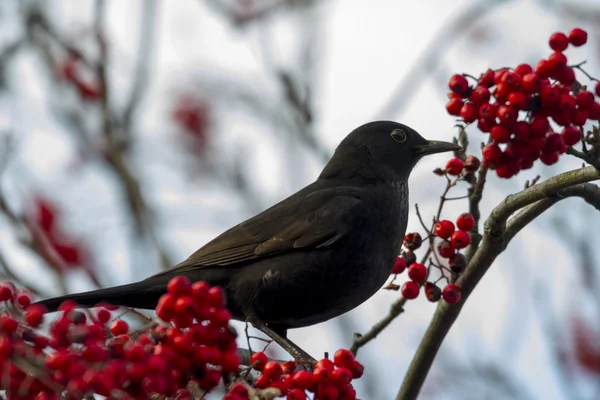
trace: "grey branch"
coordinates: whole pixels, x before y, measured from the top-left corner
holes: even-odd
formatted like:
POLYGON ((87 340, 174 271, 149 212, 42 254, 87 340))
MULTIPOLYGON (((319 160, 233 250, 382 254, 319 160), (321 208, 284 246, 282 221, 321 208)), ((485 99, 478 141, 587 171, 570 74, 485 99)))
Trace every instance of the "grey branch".
MULTIPOLYGON (((462 299, 458 304, 450 305, 445 302, 440 302, 424 336, 410 365, 396 399, 401 400, 409 400, 416 399, 442 342, 458 316, 466 300, 472 291, 499 254, 504 251, 508 243, 513 236, 508 235, 518 232, 518 227, 529 218, 533 219, 532 210, 527 208, 515 217, 508 225, 511 229, 507 234, 507 221, 511 215, 523 208, 542 201, 550 202, 556 199, 574 196, 582 197, 596 207, 600 204, 597 186, 593 185, 583 186, 584 183, 600 179, 600 171, 593 167, 586 167, 558 175, 518 193, 509 196, 493 210, 485 223, 482 241, 466 269, 456 283, 462 290, 462 299)), ((538 215, 545 210, 541 206, 538 215)))

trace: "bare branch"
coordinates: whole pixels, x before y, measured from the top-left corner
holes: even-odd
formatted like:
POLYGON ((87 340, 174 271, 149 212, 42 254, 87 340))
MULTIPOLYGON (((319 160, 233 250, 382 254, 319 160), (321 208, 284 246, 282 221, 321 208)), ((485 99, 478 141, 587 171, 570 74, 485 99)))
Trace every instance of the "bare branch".
POLYGON ((349 350, 356 355, 358 351, 358 349, 377 337, 397 316, 404 312, 404 304, 406 303, 406 299, 400 296, 391 306, 388 315, 387 315, 373 326, 367 333, 363 334, 355 333, 354 340, 349 350))

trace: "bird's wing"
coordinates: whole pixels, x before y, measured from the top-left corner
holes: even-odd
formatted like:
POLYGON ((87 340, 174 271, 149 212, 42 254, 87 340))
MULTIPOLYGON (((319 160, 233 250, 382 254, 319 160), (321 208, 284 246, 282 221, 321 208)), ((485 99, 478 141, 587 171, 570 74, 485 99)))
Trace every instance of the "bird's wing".
POLYGON ((308 194, 299 193, 225 232, 194 253, 185 261, 162 273, 183 272, 205 266, 220 266, 233 265, 297 249, 320 248, 333 244, 350 231, 353 222, 358 212, 360 201, 358 194, 337 188, 314 191, 308 194))

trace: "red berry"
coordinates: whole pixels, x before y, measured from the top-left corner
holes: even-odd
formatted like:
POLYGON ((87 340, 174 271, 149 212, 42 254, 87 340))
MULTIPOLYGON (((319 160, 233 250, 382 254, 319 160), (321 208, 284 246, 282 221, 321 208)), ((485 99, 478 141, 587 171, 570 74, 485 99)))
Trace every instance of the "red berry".
POLYGON ((307 397, 304 391, 298 388, 294 388, 287 393, 286 399, 289 400, 307 400, 307 397))
POLYGON ((475 225, 475 221, 473 217, 470 213, 463 213, 457 218, 456 225, 460 231, 469 231, 473 229, 475 225))
POLYGON ((126 322, 122 320, 116 320, 112 325, 110 329, 111 332, 113 336, 118 336, 123 334, 127 334, 129 328, 127 322, 126 322))
POLYGON ((464 231, 455 231, 451 238, 451 242, 453 246, 457 249, 461 249, 467 247, 470 243, 470 237, 468 233, 464 231))
POLYGON ((504 103, 506 102, 509 95, 512 91, 511 87, 508 84, 504 83, 500 83, 498 84, 497 84, 493 94, 494 94, 495 99, 496 97, 498 103, 504 103))
POLYGON ((168 293, 179 296, 189 294, 191 290, 191 283, 188 277, 182 276, 176 276, 169 281, 167 288, 168 293))
POLYGON ((24 309, 28 307, 31 303, 31 296, 28 292, 22 291, 21 292, 17 294, 16 300, 19 305, 24 309))
POLYGON ((511 135, 510 132, 507 127, 506 127, 502 125, 496 125, 491 129, 490 134, 492 138, 495 143, 507 143, 509 140, 511 135))
POLYGON ((466 105, 465 103, 461 109, 460 114, 460 115, 466 123, 471 123, 475 121, 477 119, 478 113, 477 107, 473 104, 471 103, 466 103, 466 105))
POLYGON ((555 105, 560 101, 561 95, 560 89, 556 86, 548 86, 543 88, 541 94, 541 98, 543 106, 547 107, 555 105))
POLYGON ((334 365, 338 367, 351 368, 353 363, 355 359, 354 354, 350 350, 344 349, 339 349, 334 353, 334 357, 333 359, 334 365))
POLYGON ((317 395, 319 400, 337 400, 338 396, 338 390, 335 386, 331 385, 323 385, 318 387, 317 395))
POLYGON ((554 69, 562 68, 566 66, 567 64, 567 57, 561 52, 555 52, 549 56, 548 61, 549 61, 554 64, 554 69))
POLYGON ((293 376, 293 382, 295 386, 302 390, 314 391, 315 382, 311 373, 305 370, 297 371, 293 376))
POLYGON ((320 360, 315 364, 315 368, 321 368, 332 371, 335 369, 335 365, 333 361, 328 358, 324 358, 320 360))
POLYGON ((12 300, 14 295, 12 289, 8 286, 4 285, 0 285, 0 301, 3 301, 1 302, 12 300))
POLYGON ((584 45, 587 41, 587 33, 585 30, 578 28, 574 28, 569 34, 569 38, 568 36, 569 41, 573 46, 578 47, 584 45))
POLYGON ((448 239, 453 234, 455 230, 455 226, 454 225, 451 221, 447 220, 442 220, 435 223, 435 234, 439 237, 443 239, 448 239))
POLYGON ((557 133, 551 132, 546 135, 546 141, 542 150, 544 153, 548 153, 557 152, 563 147, 564 142, 562 137, 557 133))
POLYGON ((347 386, 338 387, 339 394, 338 395, 338 400, 356 400, 356 393, 355 389, 351 386, 349 385, 345 385, 347 386))
POLYGON ((472 92, 470 96, 470 101, 477 106, 479 106, 489 101, 491 96, 490 92, 488 88, 480 85, 475 88, 472 92))
POLYGON ((493 70, 489 69, 486 72, 481 75, 478 81, 479 85, 484 86, 489 88, 490 87, 494 85, 494 79, 495 73, 493 70))
POLYGON ((597 96, 600 96, 600 81, 598 81, 595 86, 594 91, 597 96))
POLYGON ((464 163, 464 168, 467 172, 468 173, 473 173, 479 169, 480 165, 480 160, 476 157, 472 155, 469 156, 468 155, 464 163))
POLYGON ((573 126, 569 126, 565 128, 564 129, 561 134, 563 139, 564 144, 568 146, 572 146, 576 144, 581 140, 582 136, 582 135, 581 131, 577 128, 573 126))
POLYGON ((565 85, 570 85, 574 83, 576 79, 576 77, 574 69, 570 67, 566 67, 559 68, 556 72, 556 79, 561 83, 565 85))
POLYGON ((530 124, 531 128, 531 134, 536 137, 542 137, 546 135, 550 128, 550 125, 547 119, 547 118, 536 116, 531 122, 530 124))
POLYGON ((556 32, 551 35, 549 40, 549 44, 552 49, 556 51, 563 51, 567 49, 569 42, 569 40, 565 34, 561 32, 556 32))
POLYGON ((449 82, 449 87, 453 92, 458 94, 462 96, 466 94, 468 90, 469 87, 467 79, 462 75, 458 74, 454 74, 450 79, 449 82))
POLYGON ((559 107, 563 112, 568 113, 569 113, 575 110, 577 105, 577 101, 575 97, 574 97, 569 94, 563 94, 560 98, 559 103, 559 107))
POLYGON ((589 91, 585 90, 581 90, 576 96, 576 100, 577 106, 581 109, 586 109, 591 106, 594 102, 595 98, 593 93, 589 91))
POLYGON ((257 352, 252 354, 251 360, 251 364, 252 364, 254 369, 258 371, 263 371, 263 370, 265 366, 268 361, 268 359, 267 355, 263 352, 257 352))
POLYGON ((533 68, 528 64, 519 64, 513 71, 523 77, 528 74, 533 72, 533 68))
POLYGON ((351 371, 353 375, 353 379, 358 379, 363 376, 364 371, 364 367, 359 361, 355 360, 351 369, 349 370, 351 371))
POLYGON ((271 380, 275 380, 280 378, 283 373, 282 367, 281 366, 278 362, 274 361, 268 361, 265 365, 263 369, 263 374, 269 378, 271 380))
POLYGON ((479 108, 479 117, 483 119, 489 120, 493 122, 496 117, 497 113, 497 107, 495 104, 485 103, 486 104, 482 104, 479 108))
POLYGON ((513 125, 512 129, 513 137, 514 140, 522 142, 526 142, 529 138, 530 134, 530 125, 525 121, 518 121, 513 125))
POLYGON ((503 105, 498 108, 498 111, 497 116, 501 123, 507 124, 507 125, 511 124, 517 120, 518 114, 518 109, 510 105, 503 105))
POLYGON ((512 92, 508 97, 508 101, 510 105, 511 105, 517 109, 522 110, 526 108, 527 104, 527 96, 522 92, 512 92))
POLYGON ((0 315, 0 330, 8 336, 9 336, 16 332, 16 331, 18 327, 18 321, 15 319, 7 315, 0 315))
POLYGON ((403 272, 406 268, 406 262, 403 257, 399 256, 398 258, 397 256, 392 272, 392 274, 399 274, 403 272))
POLYGON ((477 123, 477 127, 480 131, 484 133, 488 133, 494 125, 494 124, 493 120, 486 119, 480 118, 477 123))
POLYGON ((408 275, 411 280, 415 282, 420 283, 424 281, 426 279, 427 275, 427 269, 424 264, 418 263, 414 263, 409 266, 408 271, 408 275))
POLYGON ((460 287, 455 284, 447 284, 442 291, 442 296, 446 302, 450 304, 454 304, 461 300, 461 291, 460 287))
POLYGON ((548 78, 554 73, 555 65, 554 63, 548 60, 544 59, 539 61, 536 65, 535 69, 535 73, 541 78, 548 78))
POLYGON ((540 159, 544 164, 549 165, 555 164, 558 160, 559 158, 559 152, 553 152, 549 153, 541 153, 540 155, 540 159))
POLYGON ((431 302, 438 302, 441 296, 441 290, 438 286, 433 283, 429 282, 426 282, 424 286, 426 298, 431 302))
POLYGON ((535 73, 529 73, 524 75, 522 79, 522 87, 525 92, 530 93, 538 93, 541 89, 541 80, 539 76, 535 73))
POLYGON ((501 83, 507 84, 510 87, 514 89, 514 88, 518 88, 520 85, 521 80, 521 76, 514 72, 508 71, 502 75, 501 83))
POLYGON ((457 158, 452 158, 454 159, 449 160, 446 165, 446 172, 450 175, 457 176, 462 172, 464 165, 461 159, 457 158))
POLYGON ((331 376, 331 381, 335 386, 340 387, 338 386, 348 385, 352 380, 352 374, 349 370, 348 368, 342 367, 336 369, 332 371, 331 376))
POLYGON ((600 120, 600 103, 596 102, 594 102, 590 107, 588 111, 588 118, 591 120, 600 120))
POLYGON ((584 126, 588 118, 588 112, 585 110, 579 109, 574 111, 571 115, 571 120, 572 124, 578 126, 584 126))
POLYGON ((99 311, 98 309, 96 316, 98 320, 101 324, 105 324, 106 323, 110 320, 111 316, 111 312, 105 309, 100 309, 99 311))
POLYGON ((33 328, 37 327, 42 323, 46 309, 43 305, 35 304, 27 308, 24 315, 24 319, 26 324, 33 328))
POLYGON ((315 368, 312 373, 314 381, 319 385, 325 384, 326 383, 330 381, 333 369, 328 369, 319 367, 315 367, 315 368))
POLYGON ((505 68, 504 68, 496 71, 495 70, 494 77, 494 83, 497 85, 501 83, 504 76, 509 71, 505 68))
POLYGON ((451 98, 446 105, 446 109, 447 111, 450 115, 459 116, 461 115, 461 110, 464 104, 463 100, 459 98, 451 98))
POLYGON ((441 242, 438 246, 438 251, 439 255, 443 258, 448 258, 452 257, 455 253, 455 249, 449 241, 446 240, 441 242))
POLYGON ((413 281, 408 281, 403 284, 401 288, 401 292, 402 296, 408 300, 414 299, 418 296, 420 288, 418 283, 417 283, 413 281))

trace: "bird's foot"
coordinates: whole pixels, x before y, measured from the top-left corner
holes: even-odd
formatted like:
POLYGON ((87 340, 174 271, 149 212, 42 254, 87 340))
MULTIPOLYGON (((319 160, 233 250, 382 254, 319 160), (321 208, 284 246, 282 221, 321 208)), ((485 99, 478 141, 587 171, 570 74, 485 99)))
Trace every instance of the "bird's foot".
POLYGON ((297 362, 301 362, 303 364, 313 364, 317 362, 313 357, 289 339, 280 335, 263 322, 254 318, 251 318, 247 320, 256 328, 268 336, 279 345, 294 358, 297 362))

